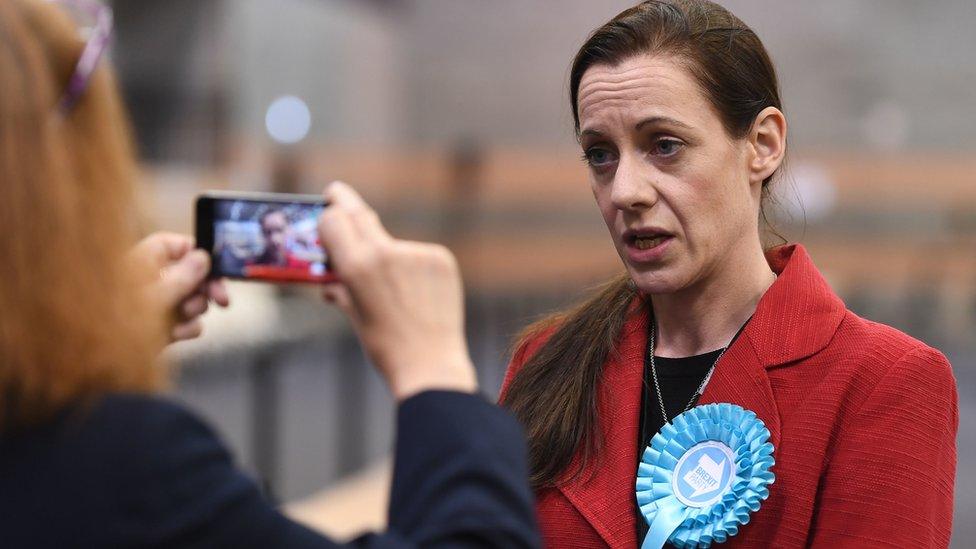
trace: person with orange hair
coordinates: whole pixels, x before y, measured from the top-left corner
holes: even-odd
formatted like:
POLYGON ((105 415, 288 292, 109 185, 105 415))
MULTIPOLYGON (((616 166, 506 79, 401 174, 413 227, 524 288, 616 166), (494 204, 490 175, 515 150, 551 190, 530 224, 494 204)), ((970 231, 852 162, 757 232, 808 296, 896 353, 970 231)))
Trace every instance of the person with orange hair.
MULTIPOLYGON (((160 369, 131 366, 146 363, 169 340, 190 338, 200 329, 196 313, 182 319, 159 310, 155 325, 130 322, 135 303, 171 310, 189 297, 186 288, 198 286, 204 277, 193 275, 194 262, 199 262, 185 236, 156 234, 134 247, 140 223, 134 212, 137 169, 122 105, 110 71, 88 69, 87 92, 79 101, 79 85, 67 92, 69 78, 74 80, 81 47, 71 22, 49 6, 3 2, 3 49, 0 53, 0 156, 0 232, 3 242, 0 270, 0 347, 3 351, 1 419, 5 424, 38 421, 94 386, 147 390, 159 384, 160 369), (128 272, 131 264, 149 272, 136 283, 128 272)), ((215 284, 215 296, 224 303, 227 295, 215 284)), ((198 311, 201 298, 192 298, 190 313, 198 311)))
MULTIPOLYGON (((188 411, 157 394, 166 385, 166 371, 158 365, 158 354, 168 342, 199 335, 199 318, 211 299, 226 306, 227 296, 222 284, 205 282, 211 259, 185 236, 159 233, 136 244, 139 219, 134 215, 136 167, 123 108, 110 69, 98 60, 110 33, 111 12, 93 1, 1 0, 0 5, 0 467, 0 545, 7 547, 335 547, 331 541, 285 518, 264 499, 254 483, 239 471, 212 430, 188 411), (87 42, 80 41, 65 7, 87 11, 96 24, 87 42)), ((341 281, 326 287, 324 296, 347 313, 372 359, 398 401, 398 432, 389 531, 356 539, 356 547, 535 547, 537 542, 522 431, 512 416, 476 395, 477 383, 463 334, 462 290, 456 262, 444 247, 396 240, 386 233, 375 214, 350 187, 336 183, 325 191, 330 204, 318 227, 341 281)))

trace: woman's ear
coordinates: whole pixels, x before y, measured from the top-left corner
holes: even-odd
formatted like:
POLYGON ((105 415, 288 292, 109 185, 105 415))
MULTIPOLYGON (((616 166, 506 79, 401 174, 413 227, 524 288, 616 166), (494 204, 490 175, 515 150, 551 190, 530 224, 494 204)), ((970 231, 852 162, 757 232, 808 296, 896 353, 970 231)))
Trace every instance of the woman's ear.
POLYGON ((752 153, 749 163, 750 183, 760 183, 772 175, 781 164, 785 156, 786 149, 787 123, 784 115, 777 107, 767 107, 758 114, 749 135, 749 142, 752 153))

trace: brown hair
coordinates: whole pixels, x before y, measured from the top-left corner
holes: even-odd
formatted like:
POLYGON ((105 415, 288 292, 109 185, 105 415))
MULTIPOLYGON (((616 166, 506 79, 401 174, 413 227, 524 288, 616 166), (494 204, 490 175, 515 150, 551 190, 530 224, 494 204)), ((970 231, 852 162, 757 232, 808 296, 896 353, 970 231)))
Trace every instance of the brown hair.
MULTIPOLYGON (((627 275, 618 277, 576 308, 529 327, 521 338, 520 347, 547 330, 553 334, 516 374, 504 396, 504 403, 521 420, 528 433, 532 484, 536 489, 553 485, 579 473, 599 451, 597 404, 597 388, 605 361, 613 352, 631 305, 638 294, 627 275), (567 471, 578 451, 581 457, 576 471, 567 471)), ((782 109, 774 67, 759 37, 745 24, 721 6, 707 0, 651 0, 624 11, 591 34, 574 58, 570 76, 570 97, 577 135, 581 129, 577 102, 580 82, 587 69, 595 65, 614 65, 636 55, 670 55, 684 63, 718 113, 729 137, 745 138, 760 111, 770 106, 782 109)), ((770 177, 763 182, 762 199, 767 200, 770 177)))
POLYGON ((125 266, 126 253, 134 243, 138 228, 134 212, 136 165, 125 114, 111 71, 103 60, 82 97, 70 112, 61 113, 56 106, 84 47, 73 24, 58 8, 45 2, 30 0, 0 1, 0 262, 0 427, 14 427, 44 420, 65 406, 112 391, 149 391, 161 380, 153 362, 161 330, 144 322, 143 300, 133 276, 125 266))

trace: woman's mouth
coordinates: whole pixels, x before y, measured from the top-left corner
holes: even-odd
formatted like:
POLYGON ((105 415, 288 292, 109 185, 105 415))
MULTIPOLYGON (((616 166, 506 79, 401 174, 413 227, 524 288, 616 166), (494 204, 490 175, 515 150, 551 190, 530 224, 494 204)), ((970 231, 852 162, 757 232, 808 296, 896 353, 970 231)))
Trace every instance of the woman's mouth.
POLYGON ((656 262, 660 260, 668 248, 670 243, 673 239, 673 235, 656 232, 649 234, 642 234, 637 231, 628 231, 624 236, 625 249, 628 261, 635 264, 656 262))
POLYGON ((638 237, 634 239, 634 246, 640 250, 646 250, 651 249, 662 243, 662 242, 669 237, 663 236, 657 236, 653 237, 638 237))

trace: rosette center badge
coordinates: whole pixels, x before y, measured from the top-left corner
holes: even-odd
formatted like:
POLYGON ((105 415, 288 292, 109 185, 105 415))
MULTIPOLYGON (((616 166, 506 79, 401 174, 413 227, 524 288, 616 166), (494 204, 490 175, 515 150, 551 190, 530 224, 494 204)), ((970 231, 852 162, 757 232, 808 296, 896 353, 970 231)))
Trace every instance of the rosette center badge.
POLYGON ((687 451, 679 460, 675 468, 677 474, 672 477, 672 488, 676 497, 687 506, 700 508, 716 504, 731 489, 736 471, 735 456, 731 448, 719 442, 707 441, 696 445, 687 451))

